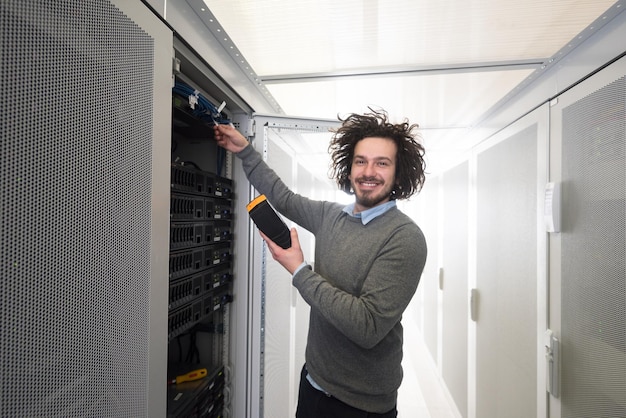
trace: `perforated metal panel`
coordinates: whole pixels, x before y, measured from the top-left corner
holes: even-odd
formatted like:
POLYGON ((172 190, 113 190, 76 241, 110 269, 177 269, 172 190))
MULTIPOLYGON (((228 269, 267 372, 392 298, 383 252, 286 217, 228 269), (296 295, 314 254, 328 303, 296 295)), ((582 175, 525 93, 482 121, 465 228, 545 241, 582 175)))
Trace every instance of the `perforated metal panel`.
POLYGON ((438 225, 441 216, 438 203, 441 185, 443 181, 438 177, 428 179, 423 190, 420 193, 418 199, 423 199, 424 202, 433 202, 429 204, 424 204, 424 212, 422 216, 424 220, 420 225, 426 238, 428 249, 428 255, 420 283, 417 292, 423 292, 423 327, 422 332, 425 343, 433 359, 437 359, 439 347, 438 340, 439 305, 438 294, 439 247, 438 242, 440 238, 438 225))
POLYGON ((533 124, 477 155, 477 237, 476 280, 478 292, 478 310, 476 326, 476 417, 490 417, 524 418, 536 416, 537 406, 536 392, 537 372, 536 347, 538 343, 536 335, 537 319, 537 162, 538 124, 533 124))
POLYGON ((442 374, 448 388, 462 416, 467 416, 468 346, 468 326, 469 312, 467 295, 468 291, 468 218, 459 212, 459 208, 467 208, 469 204, 469 164, 465 162, 443 173, 443 199, 444 203, 443 212, 444 221, 443 226, 443 281, 442 304, 442 374))
POLYGON ((565 108, 563 112, 563 192, 562 262, 562 417, 626 417, 626 328, 625 209, 626 177, 625 160, 626 138, 626 81, 622 77, 565 108))
POLYGON ((82 417, 87 416, 146 416, 149 347, 150 219, 153 63, 153 39, 108 1, 33 1, 3 0, 0 4, 0 111, 1 147, 0 252, 2 256, 0 302, 2 398, 0 416, 82 417))

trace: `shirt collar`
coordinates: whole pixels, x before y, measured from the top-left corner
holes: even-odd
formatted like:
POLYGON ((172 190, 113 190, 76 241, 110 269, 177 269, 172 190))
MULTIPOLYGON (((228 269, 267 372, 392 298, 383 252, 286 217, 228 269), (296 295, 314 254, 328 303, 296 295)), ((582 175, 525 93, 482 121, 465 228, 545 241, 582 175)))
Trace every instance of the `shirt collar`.
POLYGON ((391 200, 385 203, 355 214, 353 213, 354 209, 355 203, 351 203, 344 207, 343 211, 353 217, 360 218, 363 225, 365 225, 377 217, 385 213, 390 209, 396 206, 396 200, 391 200))

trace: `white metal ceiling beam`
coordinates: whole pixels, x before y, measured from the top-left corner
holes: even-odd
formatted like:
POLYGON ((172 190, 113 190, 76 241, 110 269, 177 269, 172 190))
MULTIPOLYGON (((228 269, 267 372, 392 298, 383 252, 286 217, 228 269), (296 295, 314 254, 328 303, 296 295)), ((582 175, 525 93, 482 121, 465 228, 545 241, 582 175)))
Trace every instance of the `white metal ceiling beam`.
POLYGON ((422 75, 466 73, 476 72, 497 71, 517 70, 524 69, 539 69, 549 58, 539 58, 537 59, 473 63, 463 63, 440 66, 435 65, 431 66, 398 67, 374 69, 371 68, 329 72, 294 74, 272 75, 258 75, 259 79, 264 83, 269 84, 297 82, 325 81, 358 77, 368 77, 422 75))

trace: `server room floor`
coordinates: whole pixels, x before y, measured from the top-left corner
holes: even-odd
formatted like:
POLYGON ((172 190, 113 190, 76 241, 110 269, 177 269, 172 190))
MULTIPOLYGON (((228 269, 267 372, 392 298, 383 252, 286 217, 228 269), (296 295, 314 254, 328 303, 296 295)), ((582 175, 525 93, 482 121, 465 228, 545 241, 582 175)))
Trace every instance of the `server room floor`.
POLYGON ((404 350, 403 366, 404 372, 404 379, 398 395, 398 418, 461 418, 452 402, 450 396, 444 387, 438 374, 436 366, 416 327, 404 325, 404 346, 411 346, 412 350, 404 350))

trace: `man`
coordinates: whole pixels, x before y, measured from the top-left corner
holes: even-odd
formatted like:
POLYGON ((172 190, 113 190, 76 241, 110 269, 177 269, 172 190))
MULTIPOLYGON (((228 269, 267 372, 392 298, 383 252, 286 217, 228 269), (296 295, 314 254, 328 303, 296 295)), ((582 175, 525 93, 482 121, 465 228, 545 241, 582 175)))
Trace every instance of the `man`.
POLYGON ((292 282, 303 298, 311 307, 305 366, 302 371, 296 418, 397 417, 397 391, 402 379, 402 314, 415 292, 425 263, 427 250, 422 232, 412 220, 397 209, 395 200, 408 198, 421 189, 424 182, 424 148, 416 141, 412 131, 418 127, 407 123, 391 124, 385 111, 362 114, 353 114, 344 119, 340 128, 335 130, 330 146, 333 176, 342 190, 355 195, 355 202, 345 207, 333 202, 315 201, 293 193, 263 161, 261 156, 234 127, 222 125, 214 127, 217 144, 241 157, 246 175, 254 187, 267 198, 278 211, 316 236, 315 271, 305 262, 295 227, 291 229, 292 247, 283 249, 261 233, 274 259, 293 275, 292 282))

